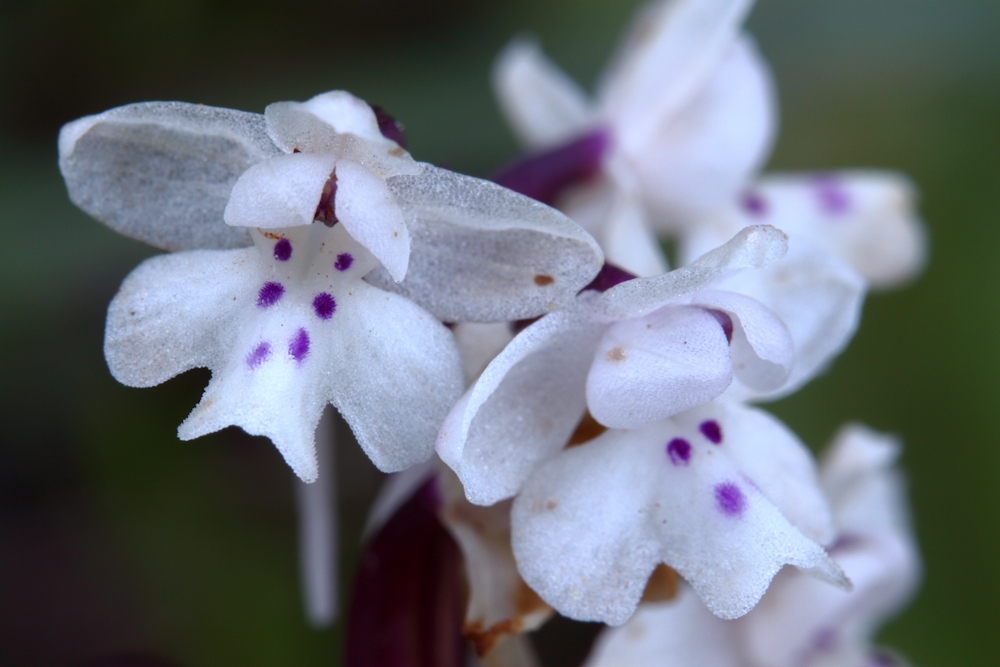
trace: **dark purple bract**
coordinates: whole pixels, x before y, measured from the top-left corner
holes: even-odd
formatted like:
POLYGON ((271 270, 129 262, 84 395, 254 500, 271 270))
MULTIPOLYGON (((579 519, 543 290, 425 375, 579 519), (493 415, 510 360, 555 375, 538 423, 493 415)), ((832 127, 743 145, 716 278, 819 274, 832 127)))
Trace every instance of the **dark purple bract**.
POLYGON ((401 147, 405 149, 407 144, 403 125, 380 106, 373 105, 372 108, 375 114, 380 133, 386 138, 396 142, 401 147))
POLYGON ((602 293, 615 286, 623 282, 634 279, 636 276, 612 264, 606 262, 597 275, 591 282, 580 291, 594 290, 602 293))
POLYGON ((600 173, 603 161, 611 145, 611 138, 608 130, 601 128, 559 146, 540 152, 527 155, 501 169, 492 179, 496 183, 541 202, 551 204, 569 187, 590 180, 600 173))
POLYGON ((285 290, 284 286, 280 283, 274 282, 266 282, 259 291, 258 295, 257 304, 259 307, 266 308, 271 306, 278 302, 284 294, 285 290))

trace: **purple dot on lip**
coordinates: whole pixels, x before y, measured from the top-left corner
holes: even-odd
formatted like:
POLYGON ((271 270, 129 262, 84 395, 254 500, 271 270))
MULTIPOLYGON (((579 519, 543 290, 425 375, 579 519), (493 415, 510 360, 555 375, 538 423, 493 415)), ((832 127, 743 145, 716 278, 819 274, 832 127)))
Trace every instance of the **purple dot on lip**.
POLYGON ((748 190, 741 195, 740 202, 742 208, 745 212, 754 217, 760 218, 766 215, 768 211, 767 202, 760 193, 752 190, 748 190))
POLYGON ((267 282, 261 288, 258 295, 257 304, 259 307, 266 308, 272 306, 280 300, 284 293, 285 289, 282 284, 275 282, 267 282))
POLYGON ((292 247, 290 241, 282 237, 275 245, 273 253, 276 259, 283 262, 289 260, 292 254, 292 247))
POLYGON ((327 292, 317 294, 312 303, 315 314, 321 319, 326 320, 330 319, 336 310, 336 303, 334 297, 327 292))
POLYGON ((843 215, 850 209, 850 198, 839 178, 829 174, 824 174, 813 177, 813 185, 815 189, 815 194, 821 208, 827 213, 833 215, 843 215))
POLYGON ((714 491, 715 498, 718 509, 724 514, 731 517, 735 517, 741 515, 746 508, 746 498, 737 485, 731 482, 725 482, 715 486, 714 491))
POLYGON ((689 442, 681 438, 675 438, 668 443, 666 450, 668 456, 672 464, 676 466, 686 466, 690 463, 691 447, 689 442))
POLYGON ((258 368, 263 363, 271 356, 271 346, 268 342, 264 341, 256 346, 247 356, 246 360, 247 364, 251 370, 258 368))
POLYGON ((310 339, 308 333, 304 328, 300 328, 290 342, 288 348, 289 355, 297 361, 301 362, 308 354, 310 347, 310 339))
POLYGON ((838 632, 833 628, 825 627, 819 629, 813 634, 812 641, 812 646, 815 651, 823 653, 829 653, 834 651, 838 643, 838 632))
POLYGON ((713 420, 708 420, 701 423, 698 430, 710 441, 715 444, 721 444, 722 440, 722 432, 721 427, 717 421, 713 420))
POLYGON ((349 269, 353 262, 353 258, 351 254, 347 253, 343 253, 338 255, 334 265, 337 270, 342 272, 349 269))

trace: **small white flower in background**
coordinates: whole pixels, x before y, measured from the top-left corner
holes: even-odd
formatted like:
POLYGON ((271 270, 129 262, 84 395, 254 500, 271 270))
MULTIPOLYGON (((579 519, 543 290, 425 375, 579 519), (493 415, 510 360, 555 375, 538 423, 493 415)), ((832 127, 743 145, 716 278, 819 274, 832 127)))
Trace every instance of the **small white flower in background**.
MULTIPOLYGON (((558 204, 599 239, 610 261, 642 276, 662 272, 663 262, 650 230, 679 237, 683 258, 695 258, 748 224, 770 223, 788 232, 793 242, 816 244, 848 264, 874 287, 894 286, 914 277, 924 266, 926 246, 922 224, 914 212, 912 188, 903 176, 887 172, 852 171, 820 175, 758 176, 774 142, 777 126, 777 102, 771 73, 741 25, 753 3, 749 0, 660 0, 639 12, 629 33, 600 82, 594 103, 531 42, 516 40, 498 57, 494 78, 497 97, 511 126, 529 150, 543 151, 536 163, 573 145, 591 146, 586 155, 598 166, 579 175, 601 175, 569 191, 558 204), (690 235, 699 236, 704 226, 722 227, 712 239, 685 251, 690 235)), ((562 189, 574 182, 555 180, 562 189)))
POLYGON ((151 386, 198 365, 209 367, 214 374, 202 400, 178 431, 185 440, 233 425, 271 438, 295 472, 308 482, 318 475, 312 437, 324 406, 332 402, 344 416, 367 453, 382 470, 400 470, 430 457, 437 428, 464 386, 453 336, 435 319, 506 320, 537 316, 568 301, 596 274, 603 257, 591 238, 558 212, 495 185, 414 161, 395 140, 383 136, 377 115, 365 102, 338 90, 306 101, 270 104, 264 115, 178 103, 144 103, 119 108, 67 124, 60 136, 60 165, 74 203, 118 231, 167 250, 190 250, 149 259, 128 277, 109 309, 105 350, 113 375, 127 385, 151 386))
POLYGON ((736 380, 756 391, 776 390, 790 375, 793 359, 792 341, 784 324, 770 311, 749 297, 715 289, 716 283, 741 270, 766 266, 786 253, 785 234, 769 226, 748 227, 726 244, 686 267, 661 276, 627 280, 632 276, 605 266, 592 288, 582 291, 572 306, 548 315, 526 328, 495 358, 450 413, 438 437, 437 453, 459 476, 472 503, 490 504, 515 495, 536 467, 563 449, 587 408, 600 424, 613 428, 638 428, 715 399, 736 380))
POLYGON ((841 430, 820 466, 820 481, 832 505, 838 537, 829 552, 854 582, 854 592, 847 594, 794 570, 780 572, 758 606, 738 621, 725 621, 713 616, 696 596, 685 590, 672 602, 643 605, 630 622, 619 628, 607 630, 599 639, 586 667, 670 667, 676 665, 697 665, 701 667, 890 667, 906 664, 889 653, 871 647, 871 637, 885 620, 897 612, 912 597, 919 580, 920 566, 917 548, 910 530, 902 484, 894 465, 900 449, 894 439, 851 424, 841 430))

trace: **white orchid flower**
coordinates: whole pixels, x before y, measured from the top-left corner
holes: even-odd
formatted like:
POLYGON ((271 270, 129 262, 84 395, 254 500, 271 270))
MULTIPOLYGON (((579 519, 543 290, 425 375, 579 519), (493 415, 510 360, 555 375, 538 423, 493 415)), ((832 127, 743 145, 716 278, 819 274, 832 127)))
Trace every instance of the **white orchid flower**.
POLYGON ((893 466, 900 450, 897 441, 854 424, 842 429, 820 467, 820 481, 831 502, 839 537, 829 552, 855 584, 853 592, 840 591, 792 569, 779 573, 759 604, 744 617, 732 622, 719 619, 692 592, 683 590, 675 601, 643 605, 625 626, 604 631, 585 667, 665 667, 680 665, 711 667, 901 667, 906 663, 891 653, 871 647, 871 637, 879 625, 902 607, 915 591, 920 572, 919 555, 910 529, 900 477, 893 466))
POLYGON ((263 115, 178 103, 133 104, 69 123, 60 134, 60 164, 73 202, 117 231, 167 250, 187 250, 147 260, 128 277, 109 308, 105 352, 114 377, 131 386, 152 386, 193 367, 207 366, 214 375, 200 403, 179 429, 186 440, 232 425, 271 438, 298 476, 309 482, 318 476, 313 436, 324 405, 331 403, 344 415, 365 451, 381 470, 399 470, 429 458, 440 422, 463 389, 462 372, 453 336, 434 318, 485 321, 537 316, 570 300, 596 274, 603 257, 591 238, 558 212, 495 185, 414 161, 397 142, 383 135, 376 114, 365 102, 338 90, 303 102, 272 103, 263 115))
POLYGON ((716 283, 744 269, 766 266, 786 253, 785 234, 769 226, 748 227, 726 244, 686 267, 661 276, 636 279, 606 267, 589 288, 581 292, 572 306, 547 315, 525 329, 491 362, 450 413, 438 436, 437 449, 443 461, 456 471, 472 503, 490 504, 515 495, 536 467, 562 450, 587 409, 601 425, 613 428, 639 428, 715 399, 736 381, 758 392, 776 390, 788 379, 793 363, 792 340, 785 325, 769 310, 750 297, 716 289, 716 283))

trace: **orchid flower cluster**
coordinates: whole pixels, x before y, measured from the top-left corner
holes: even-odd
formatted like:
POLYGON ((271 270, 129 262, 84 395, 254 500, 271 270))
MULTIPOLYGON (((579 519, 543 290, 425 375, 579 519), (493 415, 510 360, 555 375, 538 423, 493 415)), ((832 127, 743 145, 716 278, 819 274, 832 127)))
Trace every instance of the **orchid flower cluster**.
POLYGON ((178 433, 187 440, 233 425, 270 438, 302 483, 304 569, 311 620, 322 625, 335 616, 335 553, 327 405, 335 407, 375 466, 392 474, 373 509, 348 619, 348 665, 534 665, 538 662, 524 636, 555 614, 607 624, 587 663, 590 667, 684 665, 731 667, 893 665, 900 659, 869 645, 874 629, 913 595, 920 563, 908 526, 895 439, 852 424, 838 434, 819 466, 793 431, 755 404, 792 393, 827 368, 854 335, 866 291, 903 284, 923 268, 925 239, 906 177, 876 170, 817 174, 761 174, 778 125, 774 87, 768 68, 742 27, 750 0, 659 0, 641 11, 591 100, 531 42, 515 39, 497 59, 493 80, 501 108, 528 152, 487 182, 413 160, 396 119, 342 90, 268 106, 263 115, 180 103, 139 103, 70 122, 59 135, 60 166, 74 203, 115 230, 169 252, 146 261, 128 276, 109 307, 104 350, 113 376, 129 386, 153 386, 195 366, 212 369, 211 383, 178 433), (669 271, 662 239, 675 242, 678 268, 669 271))

